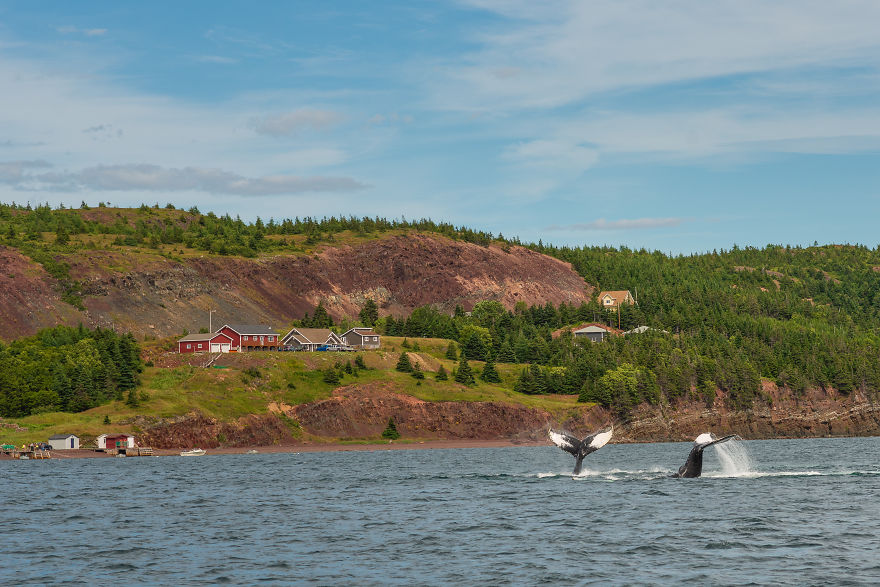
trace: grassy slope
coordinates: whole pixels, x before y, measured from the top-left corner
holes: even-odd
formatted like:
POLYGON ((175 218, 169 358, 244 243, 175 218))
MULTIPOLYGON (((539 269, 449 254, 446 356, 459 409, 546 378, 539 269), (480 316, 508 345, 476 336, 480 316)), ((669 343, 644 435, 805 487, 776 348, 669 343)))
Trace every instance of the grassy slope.
MULTIPOLYGON (((169 418, 197 411, 222 420, 231 420, 250 414, 265 414, 271 402, 298 405, 331 397, 334 387, 324 382, 321 370, 338 361, 354 361, 355 353, 254 353, 223 357, 230 366, 226 368, 203 368, 190 366, 180 357, 179 363, 168 367, 148 367, 142 375, 142 390, 148 397, 139 407, 131 407, 119 401, 76 414, 52 412, 6 421, 28 429, 23 431, 0 427, 0 442, 18 444, 44 440, 55 433, 76 433, 86 442, 103 432, 137 432, 130 421, 137 416, 169 418), (260 370, 261 377, 254 379, 243 372, 248 366, 260 370), (106 415, 111 419, 110 426, 103 423, 106 415)), ((488 384, 480 381, 473 387, 465 387, 452 381, 434 381, 434 373, 441 363, 450 374, 456 363, 443 357, 449 341, 437 339, 408 339, 412 343, 418 342, 420 351, 409 351, 423 366, 427 376, 420 386, 411 375, 394 371, 403 339, 395 337, 383 337, 383 350, 362 352, 369 370, 361 372, 358 378, 346 374, 340 385, 379 381, 390 382, 397 391, 428 401, 490 401, 524 405, 562 414, 578 409, 575 396, 529 396, 514 392, 512 387, 522 365, 498 364, 497 368, 503 380, 501 384, 488 384)), ((482 362, 472 361, 472 367, 482 370, 482 362)))

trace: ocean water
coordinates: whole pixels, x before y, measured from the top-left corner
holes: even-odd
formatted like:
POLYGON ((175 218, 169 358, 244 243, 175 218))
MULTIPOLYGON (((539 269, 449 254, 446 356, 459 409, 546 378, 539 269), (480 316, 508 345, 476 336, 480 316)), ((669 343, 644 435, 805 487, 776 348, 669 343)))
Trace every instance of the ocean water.
POLYGON ((803 585, 878 584, 880 578, 880 438, 744 441, 723 452, 706 449, 703 478, 668 479, 685 460, 691 443, 609 445, 587 458, 583 475, 572 478, 573 457, 554 447, 310 453, 0 462, 3 505, 0 509, 0 584, 160 584, 481 585, 596 584, 803 585))

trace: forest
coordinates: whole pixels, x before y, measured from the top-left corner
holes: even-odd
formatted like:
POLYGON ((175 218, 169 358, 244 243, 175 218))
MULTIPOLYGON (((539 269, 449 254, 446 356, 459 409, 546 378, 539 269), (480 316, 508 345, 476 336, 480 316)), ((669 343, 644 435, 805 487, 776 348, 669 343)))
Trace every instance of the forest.
POLYGON ((139 345, 130 334, 120 335, 111 330, 101 329, 90 330, 81 325, 75 328, 63 326, 42 330, 35 336, 19 339, 6 346, 0 341, 0 417, 21 417, 40 412, 59 411, 78 412, 115 399, 124 400, 134 405, 140 401, 136 391, 138 375, 142 370, 139 345))

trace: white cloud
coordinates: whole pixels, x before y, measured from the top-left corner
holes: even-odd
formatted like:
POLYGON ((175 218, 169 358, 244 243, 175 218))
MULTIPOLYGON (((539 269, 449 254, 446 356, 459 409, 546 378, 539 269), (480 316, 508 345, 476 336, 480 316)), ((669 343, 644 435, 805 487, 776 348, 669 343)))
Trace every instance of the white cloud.
POLYGON ((63 34, 82 34, 91 37, 105 35, 109 29, 103 28, 83 29, 69 25, 67 26, 56 27, 56 31, 63 34))
POLYGON ((49 166, 44 162, 10 162, 0 164, 0 179, 20 189, 36 191, 200 191, 217 194, 228 194, 249 196, 294 194, 298 193, 350 191, 366 188, 364 184, 346 177, 274 175, 255 178, 245 177, 225 170, 190 167, 182 168, 166 168, 149 164, 103 165, 86 168, 76 172, 25 173, 30 169, 49 166))
POLYGON ((342 115, 335 111, 307 108, 303 108, 281 114, 267 116, 260 118, 252 118, 250 125, 258 133, 276 137, 293 136, 305 130, 325 130, 341 122, 342 115))
POLYGON ((221 64, 225 65, 234 64, 238 63, 238 59, 227 57, 215 55, 200 55, 193 58, 196 62, 207 63, 221 64))
POLYGON ((559 1, 551 8, 538 3, 474 0, 473 7, 494 12, 508 19, 473 39, 482 46, 462 63, 451 64, 434 83, 436 108, 509 110, 523 108, 547 108, 573 103, 600 92, 738 74, 820 66, 875 66, 880 55, 880 40, 875 29, 880 16, 880 3, 864 0, 829 3, 820 1, 784 0, 770 4, 757 0, 723 0, 709 4, 698 2, 659 3, 648 0, 559 1))
POLYGON ((569 169, 575 172, 581 172, 593 166, 598 160, 598 151, 594 148, 562 140, 534 140, 516 144, 507 148, 502 154, 502 158, 517 163, 540 167, 569 169))
POLYGON ((637 230, 667 227, 673 227, 681 225, 686 220, 681 218, 640 218, 636 219, 626 219, 612 220, 600 219, 586 223, 578 223, 569 225, 561 226, 556 225, 547 227, 547 230, 560 231, 605 231, 628 230, 637 230))

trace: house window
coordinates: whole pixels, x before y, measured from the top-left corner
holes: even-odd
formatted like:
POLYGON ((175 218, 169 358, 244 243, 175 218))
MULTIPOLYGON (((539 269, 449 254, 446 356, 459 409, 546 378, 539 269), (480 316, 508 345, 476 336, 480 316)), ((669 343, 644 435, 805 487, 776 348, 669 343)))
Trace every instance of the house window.
POLYGON ((269 338, 268 336, 268 341, 273 343, 274 337, 270 336, 269 338))
POLYGON ((191 347, 192 349, 191 344, 187 344, 186 347, 187 349, 191 349, 191 347))
POLYGON ((202 347, 202 343, 199 343, 197 346, 197 348, 201 349, 202 347))

